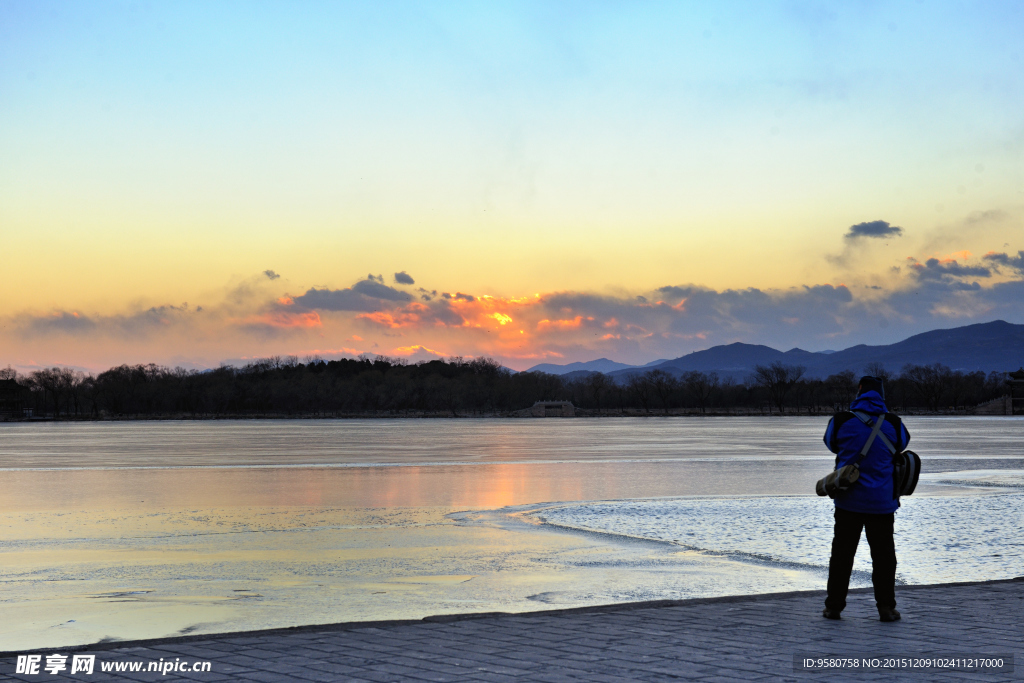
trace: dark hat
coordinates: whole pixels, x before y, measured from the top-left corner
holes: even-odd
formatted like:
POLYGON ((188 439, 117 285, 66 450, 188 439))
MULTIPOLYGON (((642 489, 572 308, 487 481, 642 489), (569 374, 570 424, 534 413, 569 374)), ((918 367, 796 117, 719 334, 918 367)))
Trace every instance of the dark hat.
POLYGON ((882 378, 871 376, 863 376, 859 381, 858 395, 861 395, 869 391, 876 391, 884 400, 884 384, 882 378))

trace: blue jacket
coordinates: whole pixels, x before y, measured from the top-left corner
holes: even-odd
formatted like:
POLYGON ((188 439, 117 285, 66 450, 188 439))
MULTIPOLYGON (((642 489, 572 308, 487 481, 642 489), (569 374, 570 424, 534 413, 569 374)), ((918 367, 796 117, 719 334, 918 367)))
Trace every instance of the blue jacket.
MULTIPOLYGON (((865 457, 859 462, 860 479, 846 491, 837 495, 834 500, 837 508, 859 513, 884 514, 895 512, 901 506, 894 494, 892 455, 882 440, 876 437, 865 457)), ((850 406, 850 410, 865 413, 871 417, 872 426, 867 425, 860 419, 850 413, 840 413, 830 420, 824 436, 825 443, 836 456, 836 470, 855 461, 871 433, 874 422, 878 416, 888 412, 883 399, 876 391, 868 391, 857 398, 850 406)), ((899 451, 905 450, 910 440, 909 434, 898 418, 891 414, 882 425, 881 431, 899 451)))

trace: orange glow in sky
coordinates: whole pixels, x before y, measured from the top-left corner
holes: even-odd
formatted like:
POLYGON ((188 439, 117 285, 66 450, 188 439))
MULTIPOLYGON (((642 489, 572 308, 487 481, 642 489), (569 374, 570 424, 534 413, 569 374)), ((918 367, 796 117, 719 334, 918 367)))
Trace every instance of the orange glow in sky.
POLYGON ((203 368, 269 355, 400 355, 416 362, 446 355, 492 356, 511 367, 599 358, 639 364, 736 341, 816 350, 892 342, 924 330, 998 319, 1024 323, 1024 208, 1020 188, 1024 87, 1017 3, 837 6, 815 14, 785 3, 427 4, 404 7, 401 22, 387 5, 311 2, 301 6, 156 3, 143 12, 118 4, 8 2, 0 6, 0 149, 0 245, 0 367, 31 369, 60 363, 94 371, 128 362, 203 368))

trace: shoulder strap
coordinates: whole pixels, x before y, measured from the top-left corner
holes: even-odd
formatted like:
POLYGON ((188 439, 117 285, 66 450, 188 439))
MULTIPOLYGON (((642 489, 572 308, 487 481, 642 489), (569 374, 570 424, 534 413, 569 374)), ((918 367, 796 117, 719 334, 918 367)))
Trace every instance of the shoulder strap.
MULTIPOLYGON (((896 444, 902 443, 905 449, 907 444, 903 442, 903 434, 904 430, 902 424, 901 418, 894 414, 890 413, 886 413, 884 417, 886 421, 890 423, 894 429, 894 432, 896 436, 896 444)), ((894 455, 898 451, 895 447, 891 449, 894 455)))
MULTIPOLYGON (((876 437, 881 436, 890 449, 892 449, 891 443, 880 432, 881 426, 885 420, 884 415, 880 415, 874 424, 871 433, 854 462, 858 463, 864 459, 868 452, 876 437)), ((853 413, 866 424, 870 425, 870 417, 865 414, 858 412, 853 413)))
MULTIPOLYGON (((881 433, 880 429, 882 424, 888 419, 889 414, 887 413, 879 416, 875 422, 870 436, 864 446, 859 456, 858 461, 866 455, 875 438, 878 437, 892 454, 896 454, 897 449, 885 434, 881 433)), ((870 415, 856 410, 853 414, 857 416, 865 425, 872 426, 870 415)), ((897 427, 897 435, 900 433, 897 427)))

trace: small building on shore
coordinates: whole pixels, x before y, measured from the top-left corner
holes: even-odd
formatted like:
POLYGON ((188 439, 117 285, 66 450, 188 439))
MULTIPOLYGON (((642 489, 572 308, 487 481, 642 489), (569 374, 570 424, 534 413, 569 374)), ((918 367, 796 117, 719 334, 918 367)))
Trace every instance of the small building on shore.
POLYGON ((4 379, 0 381, 0 417, 5 418, 20 418, 24 416, 29 405, 30 390, 12 379, 4 379))
POLYGON ((1005 395, 980 404, 968 410, 968 414, 981 415, 1012 415, 1011 395, 1005 395))
POLYGON ((534 417, 575 417, 575 406, 569 401, 537 401, 530 409, 530 415, 534 417))

